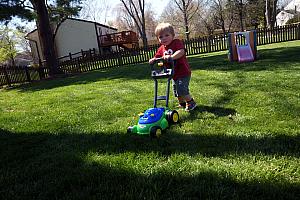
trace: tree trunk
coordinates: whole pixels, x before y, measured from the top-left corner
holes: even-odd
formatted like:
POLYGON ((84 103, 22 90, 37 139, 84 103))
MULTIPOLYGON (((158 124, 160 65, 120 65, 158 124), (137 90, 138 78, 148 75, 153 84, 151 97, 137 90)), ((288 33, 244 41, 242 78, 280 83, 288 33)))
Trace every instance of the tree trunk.
POLYGON ((148 42, 146 32, 146 25, 145 14, 145 10, 143 5, 146 3, 143 2, 141 2, 139 3, 142 17, 141 21, 142 33, 143 46, 147 48, 148 48, 148 42))
POLYGON ((49 70, 49 75, 53 77, 53 76, 60 73, 60 71, 58 68, 58 60, 57 62, 54 46, 54 36, 50 26, 50 23, 47 9, 44 0, 30 0, 35 9, 37 13, 37 26, 41 47, 44 58, 46 61, 45 65, 49 70))
POLYGON ((222 22, 221 21, 221 26, 223 34, 226 35, 226 32, 225 23, 223 19, 224 18, 221 18, 222 22))
POLYGON ((273 0, 272 2, 272 6, 271 4, 271 0, 266 0, 266 12, 265 14, 267 27, 270 28, 274 28, 276 21, 277 8, 277 4, 278 0, 273 0))
POLYGON ((266 0, 266 13, 265 11, 266 24, 267 28, 270 28, 271 26, 271 14, 270 10, 271 12, 270 7, 270 0, 266 0))
POLYGON ((185 28, 186 40, 190 41, 188 40, 190 39, 189 36, 190 32, 189 31, 189 27, 187 13, 187 6, 185 1, 183 0, 182 2, 182 6, 184 18, 184 24, 185 28))
POLYGON ((147 36, 144 34, 142 37, 143 42, 143 46, 147 48, 148 48, 148 43, 147 36))
POLYGON ((279 0, 273 0, 273 7, 272 18, 271 23, 272 21, 271 26, 273 29, 276 24, 277 7, 277 1, 279 0))
POLYGON ((186 15, 187 15, 186 11, 184 14, 184 18, 185 28, 186 39, 189 41, 190 38, 189 35, 190 34, 188 24, 188 20, 186 15))
POLYGON ((12 66, 16 66, 15 63, 15 59, 12 55, 11 58, 11 62, 12 66))
POLYGON ((240 0, 239 3, 239 11, 240 25, 240 30, 243 31, 244 31, 243 20, 243 4, 242 0, 240 0))

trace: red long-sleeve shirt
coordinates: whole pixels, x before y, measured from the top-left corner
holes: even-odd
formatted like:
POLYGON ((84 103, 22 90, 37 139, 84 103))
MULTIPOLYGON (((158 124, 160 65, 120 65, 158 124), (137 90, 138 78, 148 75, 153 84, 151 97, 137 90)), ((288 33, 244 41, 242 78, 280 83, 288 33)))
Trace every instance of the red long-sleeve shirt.
MULTIPOLYGON (((175 63, 174 70, 174 74, 173 79, 176 80, 179 78, 181 78, 192 75, 191 74, 191 71, 185 54, 183 56, 176 60, 175 59, 174 65, 175 63)), ((174 39, 170 44, 166 46, 162 45, 159 47, 155 55, 156 58, 163 57, 161 56, 167 55, 171 55, 176 52, 176 51, 181 49, 185 49, 184 45, 182 41, 178 39, 174 39)))

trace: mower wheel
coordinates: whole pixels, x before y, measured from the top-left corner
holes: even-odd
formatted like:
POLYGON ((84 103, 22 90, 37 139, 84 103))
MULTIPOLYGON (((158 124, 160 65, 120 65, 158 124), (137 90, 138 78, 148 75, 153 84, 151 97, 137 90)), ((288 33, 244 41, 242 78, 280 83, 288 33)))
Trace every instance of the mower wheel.
POLYGON ((127 133, 132 133, 133 127, 134 126, 129 126, 127 129, 127 133))
POLYGON ((150 135, 152 138, 156 138, 160 137, 161 133, 162 135, 162 131, 161 127, 157 126, 155 126, 151 128, 150 131, 150 135))
POLYGON ((170 110, 167 114, 167 121, 170 123, 168 124, 173 124, 178 123, 179 119, 179 115, 177 111, 175 110, 171 111, 170 110))

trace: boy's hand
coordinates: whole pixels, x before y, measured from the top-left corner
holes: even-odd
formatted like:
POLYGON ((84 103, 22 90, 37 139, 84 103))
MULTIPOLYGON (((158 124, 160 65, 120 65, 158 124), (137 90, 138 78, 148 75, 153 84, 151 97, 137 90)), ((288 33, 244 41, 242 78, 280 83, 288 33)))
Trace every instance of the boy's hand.
POLYGON ((167 59, 165 60, 172 58, 174 60, 176 60, 180 58, 185 55, 185 50, 183 49, 179 49, 181 50, 178 50, 174 53, 171 55, 164 55, 164 59, 167 59))
POLYGON ((172 58, 172 56, 170 55, 165 55, 164 54, 163 59, 168 61, 168 60, 172 58))
POLYGON ((153 64, 153 63, 156 59, 157 58, 152 58, 149 60, 149 64, 153 64))

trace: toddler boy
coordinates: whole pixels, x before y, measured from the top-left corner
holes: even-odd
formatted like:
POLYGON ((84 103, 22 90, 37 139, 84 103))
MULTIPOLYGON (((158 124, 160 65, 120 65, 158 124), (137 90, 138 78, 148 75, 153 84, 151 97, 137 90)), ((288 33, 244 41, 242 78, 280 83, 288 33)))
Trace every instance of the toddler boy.
POLYGON ((175 97, 177 97, 179 103, 179 107, 184 108, 187 112, 195 109, 197 105, 191 95, 189 91, 189 84, 191 76, 191 72, 185 53, 185 49, 184 45, 182 41, 174 38, 175 34, 174 29, 171 24, 167 23, 159 23, 155 30, 155 34, 158 40, 161 45, 158 49, 154 57, 155 58, 150 59, 148 63, 152 64, 156 58, 162 57, 167 60, 167 59, 171 58, 174 60, 174 64, 173 87, 175 97))

